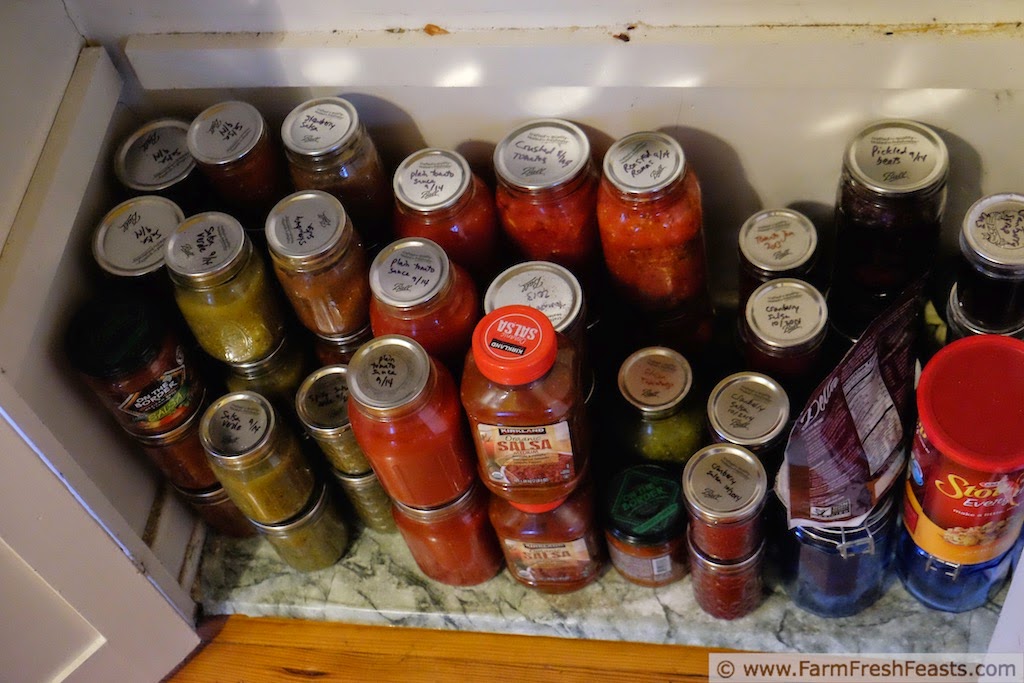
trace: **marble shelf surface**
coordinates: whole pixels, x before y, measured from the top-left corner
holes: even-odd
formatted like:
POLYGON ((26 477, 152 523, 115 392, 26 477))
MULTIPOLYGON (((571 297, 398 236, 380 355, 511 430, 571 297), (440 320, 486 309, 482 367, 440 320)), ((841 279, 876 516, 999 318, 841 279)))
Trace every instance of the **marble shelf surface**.
POLYGON ((752 614, 734 621, 719 621, 704 613, 695 602, 689 578, 658 589, 639 587, 622 579, 610 566, 598 581, 573 594, 549 595, 531 590, 515 582, 506 571, 476 587, 456 588, 433 582, 420 573, 400 536, 362 531, 338 565, 304 575, 283 564, 269 544, 260 538, 232 539, 213 535, 207 540, 202 566, 194 589, 206 615, 241 614, 443 629, 718 647, 771 652, 982 652, 987 649, 1006 590, 980 609, 955 615, 928 609, 913 599, 894 577, 886 593, 876 604, 856 616, 838 619, 819 618, 796 607, 781 588, 768 581, 766 601, 752 614))

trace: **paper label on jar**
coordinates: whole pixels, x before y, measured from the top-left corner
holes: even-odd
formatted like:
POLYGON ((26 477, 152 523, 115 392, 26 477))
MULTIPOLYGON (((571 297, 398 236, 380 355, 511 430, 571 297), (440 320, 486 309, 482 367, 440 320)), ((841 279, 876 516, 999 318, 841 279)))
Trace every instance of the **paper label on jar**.
POLYGON ((494 294, 491 310, 510 305, 525 305, 544 313, 556 330, 571 315, 579 310, 579 305, 576 301, 576 292, 572 285, 563 278, 551 272, 540 270, 524 270, 503 281, 500 288, 494 294))
POLYGON ((770 285, 752 298, 749 308, 752 328, 761 338, 781 345, 790 346, 808 341, 821 334, 826 323, 826 315, 824 299, 806 286, 784 285, 770 285))
POLYGON ((263 128, 261 117, 257 109, 240 102, 226 102, 209 108, 202 113, 201 118, 193 123, 194 133, 192 139, 197 157, 212 163, 237 159, 254 147, 263 128))
POLYGON ((862 173, 880 186, 896 190, 919 185, 934 173, 944 154, 933 139, 914 129, 898 126, 874 129, 857 141, 853 158, 862 173))
POLYGON ((621 550, 613 543, 608 543, 609 556, 616 569, 627 578, 642 581, 657 581, 673 572, 673 563, 671 555, 667 553, 656 557, 641 557, 629 554, 621 550))
POLYGON ((484 455, 484 470, 491 481, 503 485, 518 486, 558 484, 572 480, 576 474, 568 421, 563 421, 552 425, 532 427, 512 427, 484 424, 479 424, 476 433, 478 450, 484 455))
POLYGON ((211 444, 220 452, 227 455, 240 455, 249 451, 260 442, 267 430, 270 422, 270 417, 262 405, 252 400, 235 400, 221 408, 211 421, 209 432, 211 444))
MULTIPOLYGON (((127 396, 118 407, 121 412, 129 416, 131 421, 138 424, 148 423, 153 426, 165 421, 173 422, 175 417, 180 416, 196 403, 199 385, 188 374, 183 364, 165 373, 142 389, 127 396)), ((178 363, 184 361, 180 347, 177 352, 178 363)))
POLYGON ((758 268, 777 272, 795 268, 805 263, 810 257, 816 245, 816 234, 812 225, 786 213, 774 212, 766 212, 762 219, 758 220, 741 235, 741 249, 749 261, 758 268))
POLYGON ((338 213, 335 204, 321 195, 310 194, 302 196, 289 202, 282 208, 272 213, 273 236, 269 243, 274 251, 291 256, 305 256, 323 253, 329 246, 337 241, 342 225, 343 216, 338 213))
POLYGON ((398 182, 404 198, 417 208, 426 209, 446 205, 458 196, 466 185, 466 175, 462 166, 455 158, 441 154, 430 154, 417 159, 412 163, 400 169, 398 182))
POLYGON ((510 567, 515 574, 523 580, 535 582, 567 582, 576 581, 590 574, 594 561, 585 537, 571 541, 558 543, 544 543, 524 542, 511 539, 504 539, 504 551, 510 567))
POLYGON ((526 129, 507 143, 502 161, 504 166, 515 181, 527 186, 540 187, 555 184, 572 177, 585 162, 586 147, 575 133, 566 128, 549 125, 542 125, 526 129))
POLYGON ((169 203, 157 202, 151 199, 132 202, 116 213, 109 214, 105 219, 107 227, 103 235, 102 250, 102 261, 122 271, 137 272, 146 272, 156 264, 164 262, 164 244, 181 222, 181 217, 169 203))
POLYGON ((295 117, 286 133, 294 146, 300 150, 312 152, 331 148, 348 135, 353 123, 351 115, 344 107, 334 103, 321 103, 304 110, 295 117))
POLYGON ((195 163, 187 147, 187 128, 180 126, 167 126, 152 130, 136 139, 125 153, 125 176, 132 183, 139 186, 162 186, 181 177, 195 163))
POLYGON ((969 243, 980 253, 994 262, 1005 265, 1024 265, 1024 203, 1011 199, 1003 201, 987 204, 980 210, 970 216, 965 226, 969 243))
POLYGON ((605 163, 605 169, 616 184, 634 191, 649 191, 663 187, 676 178, 682 170, 684 161, 678 147, 659 135, 648 134, 633 136, 627 141, 617 143, 610 152, 611 158, 605 163))

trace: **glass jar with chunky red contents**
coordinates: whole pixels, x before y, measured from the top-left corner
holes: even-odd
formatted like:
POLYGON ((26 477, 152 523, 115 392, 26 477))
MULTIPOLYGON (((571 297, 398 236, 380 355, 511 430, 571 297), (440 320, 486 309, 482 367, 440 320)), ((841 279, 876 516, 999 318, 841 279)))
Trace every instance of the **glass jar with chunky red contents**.
POLYGON ((511 131, 496 147, 493 159, 497 178, 496 203, 500 220, 506 234, 527 259, 552 261, 568 268, 585 281, 589 280, 598 259, 598 240, 595 210, 597 194, 597 176, 591 160, 589 140, 583 130, 573 123, 557 119, 543 119, 527 122, 511 131))
POLYGON ((690 556, 691 578, 695 599, 703 611, 718 619, 729 620, 740 618, 754 611, 763 600, 763 585, 761 576, 764 554, 764 543, 747 557, 735 562, 718 561, 702 552, 695 544, 692 526, 688 538, 688 549, 690 556))
POLYGON ((817 230, 813 223, 802 213, 789 209, 768 209, 754 214, 741 226, 738 239, 739 263, 739 301, 742 306, 755 288, 770 280, 785 277, 809 280, 812 272, 817 263, 817 230))
POLYGON ((218 484, 218 480, 210 466, 199 435, 199 423, 202 412, 197 409, 183 424, 165 433, 136 437, 143 450, 171 484, 182 489, 191 490, 206 489, 218 484))
POLYGON ((801 280, 789 278, 781 278, 767 282, 756 289, 747 300, 741 331, 745 359, 749 368, 782 380, 815 381, 822 349, 828 330, 828 309, 824 296, 813 286, 801 280))
POLYGON ((503 565, 502 553, 488 517, 488 494, 475 480, 457 499, 445 505, 427 509, 420 509, 395 501, 393 511, 395 522, 418 567, 429 578, 448 585, 467 586, 479 584, 492 578, 500 571, 503 565))
POLYGON ((583 290, 579 281, 567 268, 554 263, 542 261, 528 261, 511 266, 494 278, 484 294, 484 314, 503 306, 518 304, 537 309, 547 316, 557 331, 569 337, 582 352, 586 349, 587 311, 583 290))
POLYGON ((370 270, 370 286, 373 296, 370 306, 370 323, 375 336, 398 334, 412 338, 430 354, 454 370, 460 368, 471 341, 474 326, 479 318, 479 298, 474 284, 467 271, 451 261, 439 245, 425 238, 405 238, 388 245, 375 258, 370 270))
POLYGON ((576 488, 587 466, 589 455, 589 435, 582 395, 579 354, 569 338, 555 332, 547 317, 535 309, 515 304, 497 309, 483 318, 474 331, 472 353, 467 356, 462 380, 461 397, 469 420, 479 462, 480 477, 494 494, 519 504, 546 504, 563 499, 576 488))
POLYGON ((407 157, 397 169, 393 181, 395 200, 395 231, 398 237, 424 237, 438 243, 454 262, 465 268, 481 282, 493 274, 498 258, 498 225, 493 193, 471 169, 466 159, 455 151, 436 149, 423 149, 407 157))
POLYGON ((497 496, 491 498, 489 513, 491 521, 502 547, 508 569, 514 579, 520 583, 546 593, 568 593, 584 587, 598 578, 604 563, 604 551, 595 520, 592 488, 589 482, 584 482, 567 498, 543 504, 526 504, 509 501, 497 496))
POLYGON ((357 441, 389 495, 404 505, 419 508, 431 508, 444 505, 459 497, 476 477, 472 446, 467 435, 456 387, 449 372, 430 358, 422 346, 411 339, 397 335, 387 335, 368 342, 354 356, 347 372, 349 395, 349 420, 357 441))

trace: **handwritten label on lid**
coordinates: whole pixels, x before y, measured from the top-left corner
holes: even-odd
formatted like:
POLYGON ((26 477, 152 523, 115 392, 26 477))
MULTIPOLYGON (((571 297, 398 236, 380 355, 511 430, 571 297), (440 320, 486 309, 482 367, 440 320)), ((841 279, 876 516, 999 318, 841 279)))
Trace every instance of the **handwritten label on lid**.
POLYGON ((624 387, 632 399, 639 404, 654 407, 659 407, 673 402, 689 389, 691 378, 689 368, 682 365, 670 356, 650 354, 642 357, 630 365, 623 379, 624 387))
POLYGON ((780 285, 755 292, 751 297, 748 319, 753 329, 762 339, 784 346, 794 345, 812 339, 823 330, 825 323, 824 299, 816 297, 808 287, 792 285, 780 285))
POLYGON ((945 153, 931 137, 911 128, 895 126, 872 130, 857 141, 854 153, 854 160, 861 173, 884 189, 898 190, 919 186, 936 172, 940 163, 944 161, 945 153))
POLYGON ((425 245, 401 248, 388 255, 377 264, 376 280, 382 294, 389 299, 399 303, 410 303, 424 301, 438 291, 442 285, 442 257, 436 250, 425 245))
POLYGON ((195 274, 214 272, 229 262, 240 249, 244 236, 239 224, 211 219, 184 224, 172 238, 171 250, 168 254, 169 264, 179 272, 195 274))
POLYGON ((248 452, 259 443, 268 429, 270 418, 264 406, 257 402, 247 399, 241 399, 227 404, 214 415, 210 423, 209 437, 212 445, 217 451, 226 455, 240 455, 248 452))
POLYGON ((456 159, 442 154, 431 154, 419 158, 400 169, 399 185, 404 201, 417 208, 429 208, 445 205, 457 197, 465 185, 466 175, 463 168, 456 159))
POLYGON ((557 331, 561 329, 560 325, 580 307, 575 301, 576 293, 571 284, 564 279, 551 272, 536 270, 526 270, 508 278, 494 294, 491 310, 514 304, 526 305, 545 314, 557 331))
POLYGON ((795 268, 807 262, 813 254, 817 241, 814 226, 807 220, 798 215, 780 211, 769 211, 758 215, 741 230, 740 241, 741 251, 754 266, 771 271, 781 271, 795 268))
POLYGON ((332 203, 321 195, 310 194, 289 202, 281 210, 275 210, 273 217, 273 238, 270 242, 271 248, 278 252, 291 256, 301 256, 318 254, 324 251, 337 240, 342 218, 332 203))
POLYGON ((353 119, 347 108, 335 103, 320 103, 296 113, 286 134, 290 137, 289 142, 295 148, 302 151, 314 152, 333 148, 348 135, 353 124, 353 119))
POLYGON ((348 407, 349 390, 345 373, 333 372, 318 379, 310 388, 305 399, 305 408, 315 427, 329 429, 349 424, 348 407))
POLYGON ((729 434, 744 440, 754 441, 764 437, 777 430, 780 424, 788 415, 788 402, 783 395, 772 391, 761 382, 753 380, 741 380, 731 384, 717 398, 714 405, 715 418, 729 434))
POLYGON ((167 126, 152 130, 136 139, 130 146, 125 154, 125 174, 128 180, 137 186, 162 186, 180 177, 195 163, 187 147, 187 128, 180 126, 167 126))
POLYGON ((262 130, 261 117, 255 108, 240 102, 229 102, 206 109, 192 125, 194 152, 196 157, 209 163, 216 163, 236 159, 243 155, 255 145, 262 130))
POLYGON ((378 407, 392 407, 404 404, 418 394, 425 385, 429 372, 429 362, 425 356, 418 356, 414 350, 402 344, 392 343, 375 348, 358 362, 349 366, 349 387, 356 399, 378 407))
POLYGON ((964 227, 969 244, 982 256, 988 260, 1005 265, 1024 266, 1024 200, 1024 196, 1017 199, 1007 198, 1002 201, 987 202, 976 208, 965 223, 964 227))
POLYGON ((680 148, 671 140, 655 134, 636 134, 617 143, 609 153, 609 161, 604 168, 614 183, 621 188, 634 191, 647 191, 662 188, 677 178, 684 166, 680 148))
POLYGON ((726 452, 714 452, 696 462, 691 470, 687 487, 687 495, 692 496, 691 503, 713 513, 724 514, 733 513, 748 507, 764 494, 764 488, 760 483, 760 473, 754 464, 735 454, 726 452))
POLYGON ((146 272, 164 260, 164 244, 180 223, 181 215, 170 202, 156 201, 151 199, 128 202, 117 210, 111 212, 104 220, 105 228, 102 241, 102 256, 105 263, 124 272, 146 272))
POLYGON ((550 125, 542 125, 525 130, 509 141, 504 149, 502 162, 505 168, 514 180, 528 186, 543 186, 557 183, 572 177, 585 161, 585 144, 570 130, 550 125))

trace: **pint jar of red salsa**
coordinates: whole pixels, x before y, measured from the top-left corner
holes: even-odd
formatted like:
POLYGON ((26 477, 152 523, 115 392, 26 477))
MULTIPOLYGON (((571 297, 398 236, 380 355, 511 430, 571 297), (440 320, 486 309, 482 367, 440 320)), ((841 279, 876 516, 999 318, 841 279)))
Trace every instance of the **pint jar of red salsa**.
POLYGON ((347 372, 349 393, 349 419, 357 441, 389 495, 404 505, 417 508, 434 508, 451 502, 464 493, 476 476, 472 446, 465 431, 465 425, 456 387, 450 374, 444 366, 433 361, 421 345, 406 337, 390 335, 369 341, 354 356, 347 372))
POLYGON ((788 277, 808 280, 817 262, 817 231, 813 223, 802 213, 789 209, 769 209, 754 214, 741 226, 738 239, 739 263, 739 301, 742 306, 751 293, 760 285, 773 279, 788 277))
POLYGON ((695 599, 702 610, 716 618, 726 620, 737 619, 754 611, 763 600, 763 585, 761 575, 764 557, 764 543, 748 557, 732 562, 718 561, 701 551, 694 543, 693 526, 688 536, 688 549, 690 557, 691 578, 695 599))
POLYGON ((578 484, 588 463, 589 441, 580 378, 579 354, 571 342, 556 332, 546 316, 533 308, 517 305, 499 308, 482 319, 474 332, 472 353, 467 356, 462 380, 461 397, 469 420, 479 462, 480 477, 492 492, 515 503, 541 505, 564 499, 578 484))
POLYGON ((805 379, 814 376, 828 330, 828 309, 824 296, 812 285, 798 279, 782 278, 767 282, 756 289, 747 300, 741 331, 745 360, 751 369, 785 380, 805 379))

